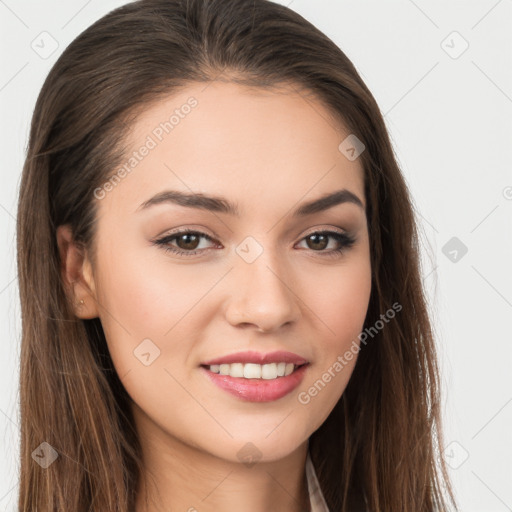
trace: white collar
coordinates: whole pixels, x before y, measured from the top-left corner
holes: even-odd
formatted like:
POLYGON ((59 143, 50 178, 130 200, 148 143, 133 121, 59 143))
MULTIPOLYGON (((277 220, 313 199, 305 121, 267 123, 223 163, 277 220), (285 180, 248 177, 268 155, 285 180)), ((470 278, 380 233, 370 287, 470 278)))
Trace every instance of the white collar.
POLYGON ((309 449, 308 449, 306 461, 306 473, 310 502, 311 512, 329 512, 327 505, 320 487, 313 463, 310 456, 309 449))

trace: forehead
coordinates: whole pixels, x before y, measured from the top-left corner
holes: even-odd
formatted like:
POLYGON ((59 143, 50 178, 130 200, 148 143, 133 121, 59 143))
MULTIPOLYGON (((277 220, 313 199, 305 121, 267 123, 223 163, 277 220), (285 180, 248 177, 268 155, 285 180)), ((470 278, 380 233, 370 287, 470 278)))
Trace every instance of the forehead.
POLYGON ((228 82, 193 83, 173 95, 159 100, 142 109, 132 126, 127 140, 129 148, 122 163, 126 171, 113 192, 106 197, 107 201, 118 210, 133 211, 148 197, 167 188, 226 196, 252 211, 266 204, 295 204, 303 196, 316 197, 340 188, 346 188, 357 194, 364 203, 364 185, 362 165, 359 158, 351 162, 339 149, 339 145, 350 133, 321 102, 294 87, 283 86, 278 89, 251 88, 228 82))

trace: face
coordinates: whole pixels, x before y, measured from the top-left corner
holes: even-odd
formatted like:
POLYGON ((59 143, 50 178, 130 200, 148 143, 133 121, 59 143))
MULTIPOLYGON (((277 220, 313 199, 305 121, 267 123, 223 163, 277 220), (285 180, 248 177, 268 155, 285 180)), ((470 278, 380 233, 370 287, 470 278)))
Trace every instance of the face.
POLYGON ((143 111, 130 133, 126 167, 95 192, 98 204, 96 258, 90 283, 114 365, 131 399, 136 416, 160 435, 227 460, 240 461, 244 450, 257 450, 264 461, 282 458, 302 444, 325 420, 344 391, 356 361, 357 336, 362 330, 370 296, 371 268, 361 159, 348 159, 337 147, 351 133, 335 122, 320 102, 288 90, 249 89, 232 83, 195 84, 143 111), (332 202, 313 205, 309 204, 340 191, 332 202), (353 358, 339 360, 352 347, 353 358))

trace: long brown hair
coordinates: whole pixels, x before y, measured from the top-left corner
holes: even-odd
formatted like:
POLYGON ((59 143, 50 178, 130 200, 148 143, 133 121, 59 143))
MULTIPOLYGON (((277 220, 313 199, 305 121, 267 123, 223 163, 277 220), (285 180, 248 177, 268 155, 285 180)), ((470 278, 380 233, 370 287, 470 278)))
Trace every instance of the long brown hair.
POLYGON ((21 381, 21 464, 19 494, 19 511, 132 511, 142 466, 140 448, 130 412, 129 398, 113 366, 99 319, 81 320, 74 315, 62 281, 55 228, 69 223, 75 239, 93 254, 96 215, 94 192, 122 161, 125 138, 137 114, 149 104, 191 83, 222 79, 263 88, 286 83, 313 94, 366 145, 360 157, 364 170, 372 271, 372 292, 364 328, 372 326, 396 302, 403 309, 362 348, 348 387, 324 424, 310 436, 310 452, 330 511, 416 512, 446 510, 448 500, 455 505, 444 462, 437 454, 442 446, 439 381, 433 335, 420 275, 418 236, 412 201, 396 161, 379 107, 350 61, 331 40, 294 11, 266 0, 140 0, 112 11, 80 34, 62 54, 48 75, 35 106, 20 191, 17 224, 18 269, 22 312, 21 381), (47 442, 60 457, 45 469, 35 462, 33 451, 51 454, 47 442))

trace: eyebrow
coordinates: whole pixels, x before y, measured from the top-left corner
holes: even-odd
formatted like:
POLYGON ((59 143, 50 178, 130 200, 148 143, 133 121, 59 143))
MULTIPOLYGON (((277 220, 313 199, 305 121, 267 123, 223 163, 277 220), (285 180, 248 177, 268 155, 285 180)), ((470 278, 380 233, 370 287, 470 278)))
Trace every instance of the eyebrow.
MULTIPOLYGON (((143 210, 155 205, 170 203, 186 207, 200 209, 218 213, 222 213, 236 216, 240 216, 240 212, 237 205, 219 196, 209 196, 199 193, 187 193, 179 191, 168 190, 159 193, 141 204, 136 211, 143 210)), ((342 189, 323 196, 319 198, 302 204, 292 212, 292 217, 302 217, 323 211, 340 204, 347 203, 355 204, 364 210, 364 205, 358 196, 346 189, 342 189)))

